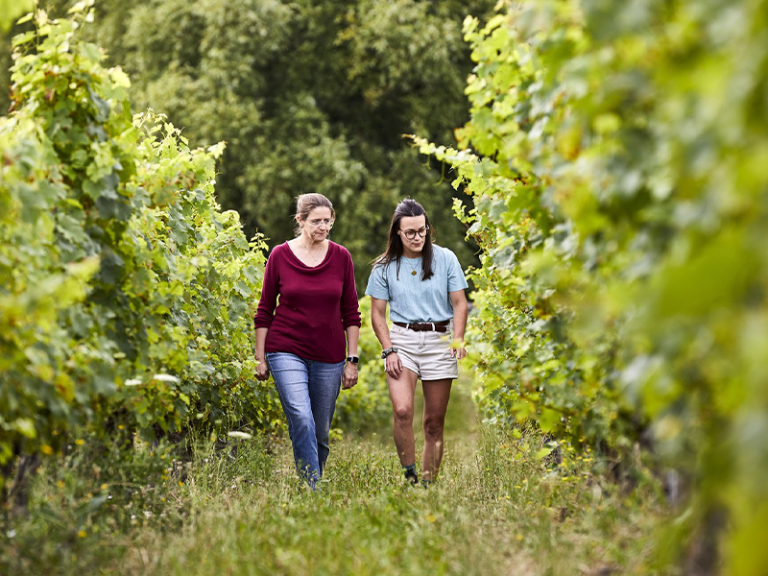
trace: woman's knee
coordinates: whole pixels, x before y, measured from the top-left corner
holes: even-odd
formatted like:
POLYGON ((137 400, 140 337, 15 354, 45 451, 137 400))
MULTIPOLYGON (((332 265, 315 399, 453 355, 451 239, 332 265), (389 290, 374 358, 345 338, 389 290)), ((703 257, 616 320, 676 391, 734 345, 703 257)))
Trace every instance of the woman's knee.
POLYGON ((311 413, 311 412, 298 411, 291 414, 289 423, 292 435, 298 434, 303 435, 309 434, 315 437, 316 433, 316 425, 311 413))
POLYGON ((423 425, 423 429, 425 436, 434 439, 438 439, 442 437, 444 428, 444 417, 429 417, 429 416, 424 419, 423 425))
POLYGON ((394 417, 396 421, 401 422, 407 422, 412 423, 413 419, 414 410, 412 405, 404 404, 394 404, 393 407, 394 417))

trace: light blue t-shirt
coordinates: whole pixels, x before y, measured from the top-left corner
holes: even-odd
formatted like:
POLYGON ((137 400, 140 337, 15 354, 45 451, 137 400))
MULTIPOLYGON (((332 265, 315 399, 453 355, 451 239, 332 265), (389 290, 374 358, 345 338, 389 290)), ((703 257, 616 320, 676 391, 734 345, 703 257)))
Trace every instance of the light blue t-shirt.
POLYGON ((390 317, 392 321, 405 323, 446 321, 453 318, 453 310, 449 293, 465 289, 468 285, 458 259, 451 250, 433 244, 433 268, 434 274, 428 281, 422 281, 421 277, 422 257, 413 259, 400 257, 399 278, 397 272, 397 262, 392 262, 385 266, 375 266, 369 278, 365 294, 375 298, 388 301, 390 306, 390 317), (415 270, 417 275, 411 274, 415 270))

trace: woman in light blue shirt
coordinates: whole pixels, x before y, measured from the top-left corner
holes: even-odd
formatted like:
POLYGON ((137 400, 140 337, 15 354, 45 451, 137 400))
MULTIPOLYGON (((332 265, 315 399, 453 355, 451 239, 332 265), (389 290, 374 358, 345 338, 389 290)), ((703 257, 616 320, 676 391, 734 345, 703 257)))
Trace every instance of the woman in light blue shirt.
POLYGON ((405 199, 396 207, 391 223, 386 251, 375 260, 366 291, 372 299, 371 314, 374 331, 383 348, 382 354, 394 413, 394 439, 406 479, 414 485, 419 481, 415 466, 415 443, 413 431, 414 401, 417 380, 421 378, 424 397, 423 427, 425 442, 422 459, 422 482, 425 487, 436 478, 443 455, 443 427, 453 379, 458 377, 457 361, 467 356, 463 341, 468 307, 464 290, 468 286, 459 262, 452 251, 434 244, 429 219, 423 207, 415 200, 405 199), (387 303, 390 307, 391 330, 386 321, 387 303))

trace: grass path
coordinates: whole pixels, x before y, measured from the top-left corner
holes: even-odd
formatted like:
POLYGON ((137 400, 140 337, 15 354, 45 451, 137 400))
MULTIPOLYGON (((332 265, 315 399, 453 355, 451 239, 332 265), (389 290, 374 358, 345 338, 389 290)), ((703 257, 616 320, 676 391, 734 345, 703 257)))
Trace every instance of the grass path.
POLYGON ((191 516, 180 531, 160 533, 151 530, 138 534, 118 569, 122 574, 203 575, 309 575, 453 574, 466 576, 496 574, 651 574, 649 562, 651 538, 659 519, 656 510, 646 508, 649 494, 631 496, 613 495, 584 478, 572 483, 549 471, 537 459, 515 458, 506 441, 480 429, 465 380, 455 387, 446 425, 446 455, 439 483, 429 491, 404 485, 388 433, 334 444, 322 492, 313 494, 297 487, 288 445, 279 447, 276 459, 252 454, 239 456, 237 463, 201 469, 191 481, 191 516))
MULTIPOLYGON (((43 514, 38 512, 6 542, 6 561, 0 549, 0 573, 60 575, 192 576, 307 575, 557 575, 662 574, 653 566, 653 545, 665 516, 652 486, 641 485, 629 495, 591 475, 591 464, 577 460, 556 468, 548 467, 536 453, 540 446, 533 438, 515 439, 478 423, 466 378, 455 385, 446 422, 446 451, 439 481, 428 490, 405 485, 389 430, 357 438, 345 437, 334 442, 321 492, 311 493, 296 480, 289 443, 280 443, 267 450, 259 441, 242 442, 236 456, 198 457, 182 485, 168 479, 160 515, 130 509, 132 527, 110 522, 109 516, 94 520, 83 532, 74 521, 76 510, 65 503, 43 514)), ((38 501, 65 502, 63 482, 41 478, 38 501)), ((417 430, 417 447, 422 446, 423 434, 417 430)))

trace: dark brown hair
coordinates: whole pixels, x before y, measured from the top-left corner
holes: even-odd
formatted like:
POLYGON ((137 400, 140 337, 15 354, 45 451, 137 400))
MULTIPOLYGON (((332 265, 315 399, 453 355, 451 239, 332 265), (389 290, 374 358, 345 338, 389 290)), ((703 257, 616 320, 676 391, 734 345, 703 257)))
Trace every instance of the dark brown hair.
MULTIPOLYGON (((317 193, 311 193, 298 196, 296 200, 296 211, 295 218, 305 221, 308 217, 310 212, 316 208, 325 207, 329 208, 331 212, 331 220, 335 220, 335 211, 331 202, 328 198, 321 194, 317 193)), ((294 231, 298 237, 301 232, 301 228, 297 223, 294 231)))
POLYGON ((403 217, 414 217, 423 215, 428 229, 421 255, 422 259, 422 281, 429 280, 434 274, 432 265, 433 261, 433 236, 434 232, 423 206, 414 200, 408 198, 400 202, 395 209, 390 226, 386 251, 372 262, 374 267, 387 265, 396 261, 396 275, 399 280, 400 259, 404 251, 402 241, 398 232, 400 228, 400 223, 403 217))

